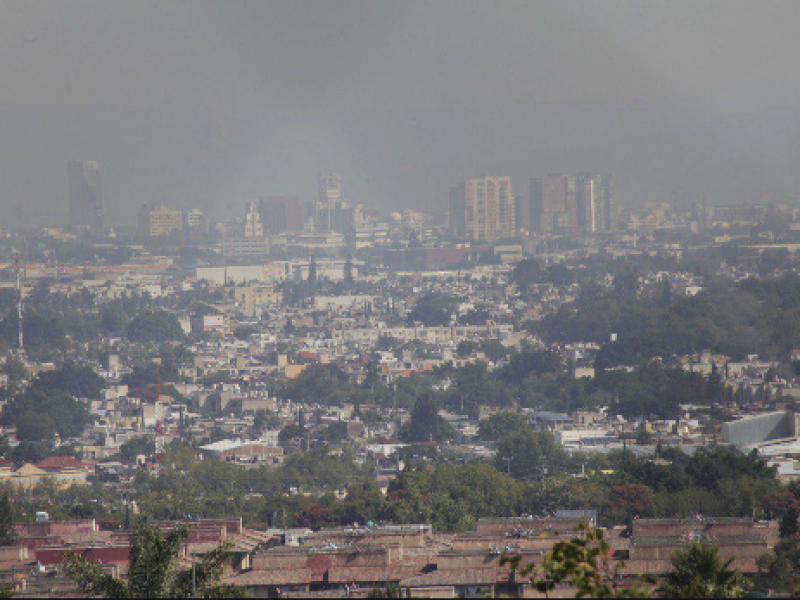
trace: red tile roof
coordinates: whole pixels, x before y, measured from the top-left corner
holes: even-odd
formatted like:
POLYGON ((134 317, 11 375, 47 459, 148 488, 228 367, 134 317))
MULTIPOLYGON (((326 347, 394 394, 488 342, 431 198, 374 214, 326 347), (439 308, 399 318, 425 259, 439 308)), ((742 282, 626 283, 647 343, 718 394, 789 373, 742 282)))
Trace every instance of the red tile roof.
POLYGON ((397 582, 403 579, 413 577, 419 574, 421 567, 417 566, 402 566, 394 565, 389 567, 332 567, 328 572, 328 581, 334 583, 348 583, 397 582))
POLYGON ((404 587, 408 586, 412 587, 444 585, 494 585, 500 582, 505 582, 509 580, 508 574, 494 568, 465 568, 430 572, 426 574, 403 579, 399 584, 404 587))
POLYGON ((297 568, 293 569, 283 569, 255 570, 235 575, 230 576, 224 579, 224 583, 237 585, 245 587, 254 586, 281 586, 314 583, 315 582, 321 582, 321 577, 304 568, 297 568))
POLYGON ((51 456, 36 464, 36 467, 46 471, 53 470, 60 470, 70 468, 79 468, 83 466, 81 462, 75 458, 70 456, 51 456))

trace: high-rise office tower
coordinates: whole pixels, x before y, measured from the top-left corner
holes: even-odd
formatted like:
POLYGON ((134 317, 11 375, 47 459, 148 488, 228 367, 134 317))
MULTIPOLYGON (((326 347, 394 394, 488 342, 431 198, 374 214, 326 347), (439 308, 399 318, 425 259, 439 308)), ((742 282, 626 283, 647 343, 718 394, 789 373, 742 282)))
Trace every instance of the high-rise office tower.
POLYGON ((330 232, 332 229, 332 224, 333 211, 342 207, 343 200, 341 176, 336 173, 324 175, 318 175, 318 194, 317 201, 315 205, 315 223, 317 230, 330 232))
POLYGON ((576 176, 566 176, 559 174, 550 174, 544 177, 531 179, 530 188, 531 226, 533 231, 542 233, 553 232, 592 232, 611 229, 611 176, 591 173, 581 173, 576 176))
POLYGON ((264 238, 264 232, 259 212, 255 209, 255 203, 252 202, 247 204, 245 216, 243 223, 242 232, 244 238, 264 238))
POLYGON ((449 199, 448 212, 448 226, 451 234, 457 238, 466 238, 466 216, 465 193, 465 182, 460 182, 451 188, 449 199))
POLYGON ((464 236, 472 240, 491 241, 506 238, 512 238, 516 235, 515 200, 510 177, 484 177, 486 178, 469 180, 452 188, 450 201, 451 229, 456 234, 463 228, 464 236))
POLYGON ((590 173, 579 173, 577 176, 578 204, 578 215, 577 224, 581 231, 588 234, 601 229, 599 218, 601 215, 598 209, 598 202, 600 187, 600 176, 590 173))
POLYGON ((103 224, 102 179, 97 161, 69 161, 68 166, 69 192, 69 210, 70 226, 75 227, 86 227, 96 231, 102 230, 103 224))
POLYGON ((598 228, 603 231, 614 231, 614 178, 611 174, 599 175, 599 190, 597 199, 598 213, 598 228))
POLYGON ((303 224, 303 217, 299 197, 292 195, 287 196, 264 196, 259 199, 259 209, 260 219, 265 233, 274 234, 302 230, 303 224))
POLYGON ((520 234, 524 232, 529 233, 532 231, 531 226, 531 207, 528 199, 519 194, 515 194, 515 224, 520 234))
POLYGON ((570 215, 574 212, 577 221, 577 185, 573 178, 553 173, 541 178, 532 179, 530 185, 531 209, 531 218, 535 231, 542 232, 552 232, 569 225, 570 215))

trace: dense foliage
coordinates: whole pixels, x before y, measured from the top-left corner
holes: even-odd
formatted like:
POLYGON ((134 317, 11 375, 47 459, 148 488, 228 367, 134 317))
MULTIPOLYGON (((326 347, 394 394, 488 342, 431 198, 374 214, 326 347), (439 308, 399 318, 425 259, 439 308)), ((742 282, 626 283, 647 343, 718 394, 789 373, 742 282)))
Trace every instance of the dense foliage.
POLYGON ((675 299, 670 295, 644 296, 618 291, 579 296, 576 302, 563 305, 558 312, 545 318, 534 329, 549 341, 593 341, 605 344, 595 364, 600 368, 607 368, 622 364, 633 365, 648 361, 654 357, 689 353, 710 349, 738 358, 753 353, 768 358, 784 358, 790 350, 800 346, 800 275, 790 275, 778 280, 747 280, 739 284, 727 282, 715 283, 695 296, 675 299), (617 334, 617 342, 609 342, 611 334, 617 334))
POLYGON ((182 339, 183 331, 177 317, 173 314, 164 310, 143 312, 137 315, 127 326, 127 336, 130 341, 136 343, 156 343, 182 339))

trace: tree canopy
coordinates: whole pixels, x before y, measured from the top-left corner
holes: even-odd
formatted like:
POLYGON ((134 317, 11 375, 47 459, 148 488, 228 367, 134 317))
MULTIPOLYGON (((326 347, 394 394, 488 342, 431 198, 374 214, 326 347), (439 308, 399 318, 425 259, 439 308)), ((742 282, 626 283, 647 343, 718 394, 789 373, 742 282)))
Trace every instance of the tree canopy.
POLYGON ((139 314, 128 324, 127 334, 129 341, 137 343, 155 343, 182 339, 184 334, 177 317, 172 313, 160 310, 143 312, 139 314))

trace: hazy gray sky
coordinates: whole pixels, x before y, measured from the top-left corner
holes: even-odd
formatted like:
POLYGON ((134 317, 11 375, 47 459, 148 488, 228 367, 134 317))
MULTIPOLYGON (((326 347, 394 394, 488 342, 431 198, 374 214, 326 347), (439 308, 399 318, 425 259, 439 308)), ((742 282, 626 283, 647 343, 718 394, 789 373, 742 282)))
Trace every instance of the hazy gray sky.
POLYGON ((599 170, 617 174, 621 199, 632 202, 670 198, 671 191, 684 190, 718 201, 752 201, 763 194, 800 196, 800 35, 800 2, 736 1, 456 1, 159 1, 0 0, 0 219, 22 202, 31 216, 66 219, 68 159, 87 158, 100 160, 104 181, 107 217, 111 223, 132 218, 142 201, 161 201, 180 207, 197 206, 219 217, 264 194, 297 193, 306 200, 314 196, 317 172, 341 171, 353 201, 385 207, 445 207, 448 187, 457 180, 483 174, 509 174, 525 196, 529 177, 553 171, 599 170))

